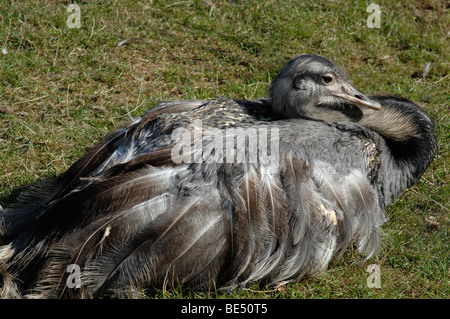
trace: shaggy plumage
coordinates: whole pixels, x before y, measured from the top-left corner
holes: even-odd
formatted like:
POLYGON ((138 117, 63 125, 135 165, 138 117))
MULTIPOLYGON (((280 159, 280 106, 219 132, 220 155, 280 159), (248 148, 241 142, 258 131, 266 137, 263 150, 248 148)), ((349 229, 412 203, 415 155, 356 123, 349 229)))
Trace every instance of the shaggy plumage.
POLYGON ((416 182, 429 165, 436 151, 433 121, 415 104, 407 99, 391 96, 365 96, 350 85, 340 70, 327 59, 313 55, 300 55, 289 61, 271 85, 270 98, 255 100, 174 101, 162 103, 128 125, 111 133, 59 177, 32 187, 22 195, 17 205, 0 210, 0 277, 3 297, 28 297, 51 298, 93 297, 138 288, 159 288, 180 283, 196 289, 233 288, 254 281, 273 283, 293 280, 325 270, 332 256, 343 253, 352 243, 369 258, 380 243, 380 227, 385 221, 385 208, 401 195, 404 189, 416 182), (79 278, 80 288, 69 284, 79 278), (77 265, 81 273, 74 273, 72 265, 77 265))

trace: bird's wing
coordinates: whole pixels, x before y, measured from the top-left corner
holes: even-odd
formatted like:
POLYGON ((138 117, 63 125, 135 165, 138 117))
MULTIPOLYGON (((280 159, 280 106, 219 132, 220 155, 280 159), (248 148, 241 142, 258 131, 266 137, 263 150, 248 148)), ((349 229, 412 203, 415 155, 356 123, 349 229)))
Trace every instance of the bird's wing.
MULTIPOLYGON (((125 148, 139 138, 141 132, 150 127, 155 120, 163 114, 170 114, 193 109, 201 105, 203 101, 163 102, 134 122, 109 134, 69 168, 64 174, 55 179, 37 183, 29 187, 21 193, 16 204, 0 210, 0 246, 0 270, 8 269, 10 265, 14 264, 14 272, 18 273, 21 269, 28 268, 27 264, 46 251, 55 238, 80 227, 101 217, 105 212, 101 207, 107 202, 116 202, 122 209, 139 201, 131 192, 141 188, 145 179, 138 182, 134 178, 139 168, 144 168, 150 165, 157 167, 166 165, 171 156, 169 148, 161 147, 155 149, 149 154, 140 154, 134 158, 109 167, 105 174, 100 177, 92 175, 121 148, 125 148), (82 205, 85 213, 77 211, 82 205), (129 198, 124 201, 117 200, 120 198, 129 198), (98 210, 95 214, 90 208, 98 210), (119 186, 124 181, 123 189, 119 186), (125 189, 130 192, 121 193, 125 189)), ((114 208, 105 206, 107 210, 114 208)), ((150 198, 155 195, 149 194, 150 198)))
MULTIPOLYGON (((245 166, 235 164, 222 166, 217 174, 223 178, 218 180, 220 193, 225 194, 233 206, 231 213, 232 222, 231 229, 232 262, 228 270, 230 280, 229 285, 244 284, 249 281, 263 279, 268 282, 275 282, 298 278, 307 273, 315 273, 325 269, 334 253, 342 253, 354 242, 360 251, 370 257, 379 243, 378 229, 384 222, 384 210, 379 206, 378 191, 367 174, 367 163, 363 150, 365 141, 361 138, 348 136, 347 146, 337 144, 344 133, 337 134, 325 126, 321 126, 322 134, 329 139, 318 144, 319 134, 308 135, 308 128, 297 127, 297 131, 287 124, 284 129, 288 131, 280 132, 279 158, 275 161, 265 161, 260 157, 257 164, 245 166)), ((249 136, 249 140, 258 140, 258 136, 249 136)))
MULTIPOLYGON (((69 167, 69 169, 59 177, 30 185, 25 191, 21 192, 15 204, 9 208, 3 209, 0 208, 0 217, 3 221, 3 229, 0 222, 0 245, 2 241, 1 235, 7 236, 13 236, 26 227, 25 223, 33 216, 38 214, 42 214, 44 210, 75 189, 82 187, 86 185, 85 180, 87 178, 116 152, 118 148, 127 146, 130 142, 130 135, 135 137, 136 133, 146 127, 148 128, 161 114, 174 114, 194 109, 206 102, 199 100, 186 101, 162 102, 151 109, 143 116, 131 123, 108 134, 98 143, 94 146, 82 157, 69 167)), ((158 162, 160 166, 166 163, 164 156, 165 152, 163 148, 150 155, 150 164, 154 165, 158 162)), ((125 165, 116 167, 116 169, 122 169, 125 165)), ((143 162, 141 158, 135 161, 143 162)), ((130 167, 135 163, 128 163, 130 167)))

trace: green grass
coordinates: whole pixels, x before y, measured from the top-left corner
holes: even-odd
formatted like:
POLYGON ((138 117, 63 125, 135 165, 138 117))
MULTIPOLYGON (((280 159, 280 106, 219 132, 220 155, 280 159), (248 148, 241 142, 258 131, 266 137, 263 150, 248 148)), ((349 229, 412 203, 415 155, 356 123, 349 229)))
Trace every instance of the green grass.
POLYGON ((450 132, 449 128, 450 10, 445 1, 376 1, 381 9, 381 28, 369 29, 366 24, 368 1, 304 1, 104 1, 98 2, 78 1, 81 9, 81 29, 66 27, 68 1, 0 1, 0 46, 8 51, 0 56, 0 196, 3 205, 13 201, 18 188, 61 173, 111 129, 128 119, 128 112, 137 117, 160 100, 213 98, 220 95, 235 98, 255 98, 267 95, 268 86, 286 60, 299 53, 316 53, 328 57, 348 71, 355 86, 365 93, 384 91, 402 95, 420 103, 435 119, 440 150, 437 158, 418 184, 409 189, 400 200, 388 209, 389 220, 383 229, 386 235, 385 248, 377 257, 365 262, 351 249, 340 259, 332 261, 328 273, 277 288, 255 286, 226 293, 217 292, 199 293, 175 287, 144 297, 159 298, 450 298, 449 247, 449 150, 450 132), (381 288, 368 288, 366 267, 372 263, 379 264, 381 271, 381 288), (421 74, 429 61, 432 66, 424 79, 421 74), (117 45, 127 39, 126 45, 117 45))

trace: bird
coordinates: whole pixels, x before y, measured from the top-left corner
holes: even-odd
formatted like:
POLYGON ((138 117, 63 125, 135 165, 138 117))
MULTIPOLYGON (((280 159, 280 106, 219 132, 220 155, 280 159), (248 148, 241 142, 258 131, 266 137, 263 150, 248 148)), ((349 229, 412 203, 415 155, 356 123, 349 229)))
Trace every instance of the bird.
POLYGON ((162 101, 139 117, 109 133, 58 177, 32 185, 20 195, 16 203, 0 210, 0 292, 4 298, 92 298, 117 295, 133 289, 162 289, 169 286, 200 290, 233 290, 255 283, 272 285, 294 281, 326 271, 333 257, 340 256, 352 246, 367 260, 382 246, 382 226, 387 222, 386 208, 402 195, 404 190, 416 183, 431 163, 437 151, 434 121, 420 106, 406 98, 386 93, 369 95, 363 94, 352 85, 345 72, 327 58, 314 54, 299 54, 287 61, 270 85, 268 97, 250 100, 219 97, 208 100, 188 100, 162 101))

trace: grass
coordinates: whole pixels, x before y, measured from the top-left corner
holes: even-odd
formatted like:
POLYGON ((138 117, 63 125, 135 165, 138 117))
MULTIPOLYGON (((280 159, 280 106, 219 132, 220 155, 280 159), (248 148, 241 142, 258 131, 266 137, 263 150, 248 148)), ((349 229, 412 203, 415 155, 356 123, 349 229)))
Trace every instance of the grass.
POLYGON ((316 53, 328 57, 348 71, 356 87, 366 93, 385 91, 402 95, 420 103, 436 121, 439 147, 439 154, 420 182, 407 191, 402 198, 387 210, 389 221, 383 229, 386 235, 385 248, 378 256, 364 263, 358 254, 350 250, 341 259, 333 261, 327 273, 278 288, 254 286, 226 293, 213 292, 199 293, 177 288, 162 291, 144 297, 159 298, 450 298, 449 247, 449 165, 449 119, 450 19, 448 3, 432 0, 376 1, 381 10, 381 28, 368 28, 366 24, 368 1, 322 1, 171 1, 79 1, 81 28, 67 28, 66 21, 71 13, 66 11, 70 1, 0 1, 0 113, 0 196, 3 206, 13 201, 19 188, 61 173, 111 129, 128 119, 129 115, 138 116, 161 100, 190 99, 204 99, 225 96, 232 98, 254 98, 266 96, 269 84, 286 60, 299 53, 316 53), (372 263, 379 265, 381 272, 381 288, 368 288, 366 267, 372 263), (429 61, 432 65, 424 78, 422 72, 429 61))

